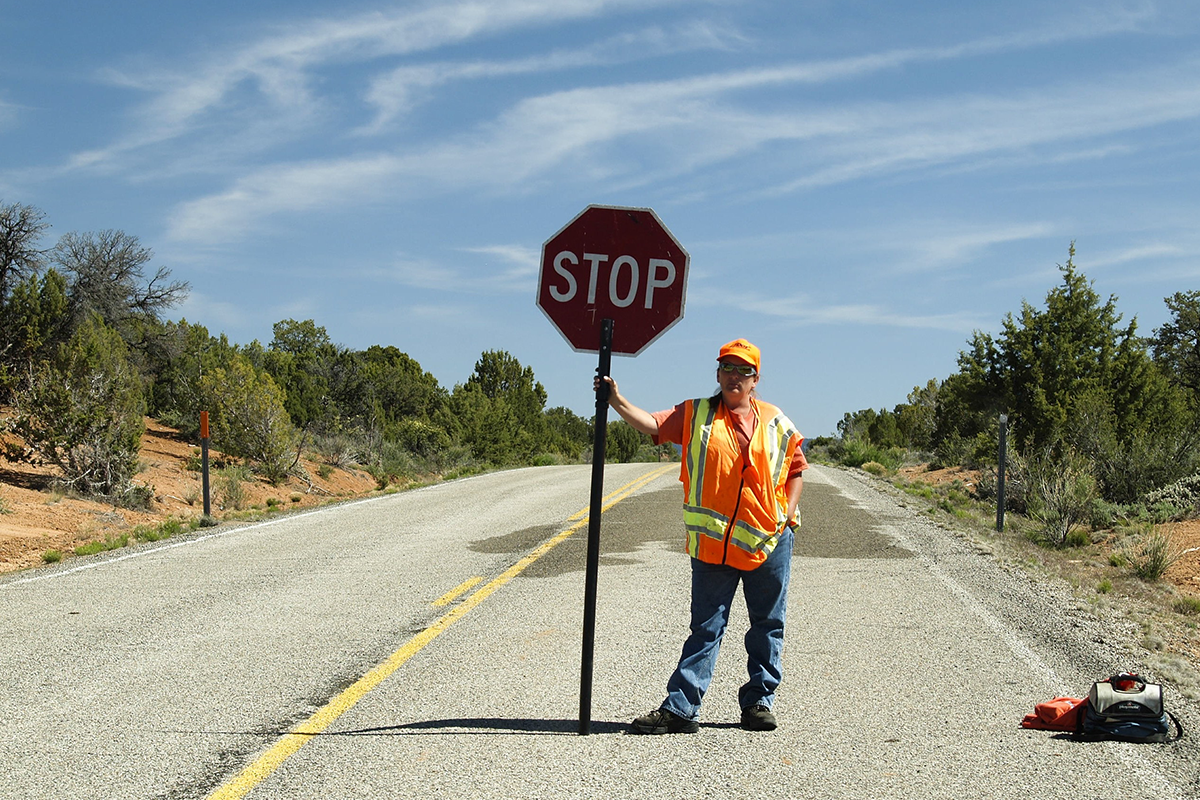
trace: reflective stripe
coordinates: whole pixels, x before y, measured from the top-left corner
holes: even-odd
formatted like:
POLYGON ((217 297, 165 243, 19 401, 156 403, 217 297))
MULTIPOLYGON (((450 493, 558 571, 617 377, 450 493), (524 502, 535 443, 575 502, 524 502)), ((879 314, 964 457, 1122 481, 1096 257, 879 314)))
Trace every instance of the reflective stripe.
MULTIPOLYGON (((772 406, 766 406, 775 413, 769 420, 759 419, 760 428, 752 436, 749 455, 753 461, 756 453, 765 454, 770 482, 769 492, 775 499, 775 530, 759 529, 745 519, 737 519, 731 527, 729 516, 702 505, 714 426, 721 406, 711 398, 699 398, 688 403, 685 427, 688 437, 684 463, 687 491, 684 510, 684 520, 687 533, 687 550, 692 557, 701 558, 702 541, 709 541, 711 546, 727 540, 749 557, 752 566, 764 559, 775 547, 786 520, 786 504, 779 498, 792 437, 800 435, 785 415, 772 406), (755 451, 755 440, 763 444, 755 451)), ((741 508, 741 491, 734 500, 734 512, 741 508)), ((726 557, 724 551, 720 557, 713 556, 714 563, 721 563, 726 557)), ((736 448, 736 438, 730 429, 731 438, 736 448)), ((745 563, 745 558, 739 557, 737 561, 745 563)), ((759 502, 769 499, 761 496, 759 502)))

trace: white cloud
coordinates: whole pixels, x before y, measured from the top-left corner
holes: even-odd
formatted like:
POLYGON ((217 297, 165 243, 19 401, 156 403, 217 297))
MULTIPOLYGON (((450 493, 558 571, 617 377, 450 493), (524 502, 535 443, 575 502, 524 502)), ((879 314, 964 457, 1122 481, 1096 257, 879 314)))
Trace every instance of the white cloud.
POLYGON ((874 233, 884 247, 894 245, 900 252, 897 267, 900 272, 916 272, 958 267, 978 260, 995 246, 1046 238, 1056 234, 1056 226, 1046 222, 1037 222, 989 226, 985 225, 965 226, 933 226, 929 229, 914 231, 906 229, 874 233), (899 241, 888 239, 892 234, 898 237, 899 241))
POLYGON ((460 251, 472 255, 471 262, 458 267, 400 256, 389 266, 372 274, 410 287, 459 294, 487 295, 528 293, 539 268, 540 254, 520 246, 496 245, 487 247, 465 248, 460 251))
POLYGON ((1120 250, 1108 252, 1097 257, 1089 257, 1082 265, 1085 269, 1104 268, 1151 260, 1174 259, 1185 257, 1195 258, 1198 254, 1194 251, 1190 252, 1177 245, 1164 243, 1155 243, 1126 248, 1120 250))
POLYGON ((652 57, 656 58, 691 49, 729 49, 731 41, 737 38, 733 32, 715 30, 701 21, 692 21, 668 32, 661 27, 654 26, 612 37, 586 46, 569 49, 557 49, 545 54, 504 61, 444 62, 402 66, 373 79, 365 96, 366 103, 376 108, 375 118, 367 125, 358 129, 357 133, 374 135, 383 131, 398 118, 406 115, 437 88, 455 82, 486 80, 561 71, 586 67, 615 64, 652 57))
MULTIPOLYGON (((571 88, 511 99, 507 108, 489 120, 469 115, 434 141, 378 145, 374 153, 348 152, 244 170, 229 188, 182 204, 171 215, 170 236, 186 241, 228 241, 258 228, 275 214, 305 211, 347 198, 425 196, 462 190, 531 193, 563 180, 623 190, 688 181, 679 194, 705 197, 715 192, 769 198, 845 182, 929 170, 988 169, 1127 154, 1134 146, 1118 139, 1129 132, 1200 116, 1200 91, 1192 62, 1171 69, 1107 75, 1031 90, 912 98, 891 102, 845 102, 811 99, 797 87, 849 80, 918 63, 992 54, 1128 29, 1147 18, 1143 9, 1072 27, 982 39, 939 48, 909 48, 857 56, 640 83, 571 88), (734 180, 714 180, 713 172, 736 161, 734 180)), ((614 38, 574 51, 559 50, 512 61, 410 63, 394 69, 390 56, 423 53, 448 44, 635 7, 633 0, 534 0, 485 3, 464 1, 393 13, 312 22, 253 43, 192 78, 168 81, 144 115, 162 121, 139 138, 75 157, 78 164, 108 164, 116 152, 180 134, 226 105, 243 106, 234 90, 247 83, 265 100, 268 119, 249 140, 299 132, 326 99, 312 92, 309 79, 319 68, 347 61, 388 61, 387 71, 369 80, 364 100, 375 116, 365 125, 342 132, 380 134, 429 93, 449 83, 560 70, 602 61, 614 38)), ((671 48, 726 41, 699 22, 682 32, 656 29, 629 37, 663 38, 671 48)))
POLYGON ((772 318, 790 327, 841 325, 940 330, 958 333, 968 333, 982 326, 976 314, 961 311, 942 314, 900 314, 877 304, 851 304, 825 303, 805 294, 795 294, 787 296, 762 296, 746 293, 716 292, 709 288, 688 286, 688 304, 707 308, 738 309, 756 315, 772 318))
POLYGON ((374 155, 361 158, 277 166, 259 170, 239 180, 227 191, 183 203, 169 215, 167 236, 171 239, 210 244, 236 240, 259 226, 261 218, 283 212, 299 212, 310 211, 352 198, 359 199, 380 193, 399 169, 399 162, 391 155, 374 155))
POLYGON ((403 56, 483 37, 493 37, 519 27, 545 27, 557 22, 582 19, 613 11, 676 4, 683 0, 458 0, 454 2, 431 2, 417 8, 365 13, 353 17, 321 19, 281 26, 278 31, 220 54, 203 64, 156 71, 142 64, 126 69, 109 68, 101 76, 113 84, 152 93, 151 99, 136 112, 131 134, 107 146, 76 154, 68 162, 67 169, 110 168, 121 156, 192 133, 215 115, 224 118, 241 113, 257 121, 270 114, 280 134, 320 114, 326 101, 313 93, 314 73, 324 67, 403 56))

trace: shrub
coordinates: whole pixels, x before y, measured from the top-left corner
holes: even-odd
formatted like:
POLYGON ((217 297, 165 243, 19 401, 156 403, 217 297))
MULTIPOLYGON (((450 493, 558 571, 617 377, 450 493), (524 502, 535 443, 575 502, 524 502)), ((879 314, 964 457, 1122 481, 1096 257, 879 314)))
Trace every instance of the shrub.
POLYGON ((318 470, 322 477, 328 477, 330 467, 345 468, 356 463, 360 463, 366 459, 362 454, 366 448, 359 439, 343 432, 317 437, 314 446, 323 463, 318 470))
POLYGON ((236 510, 241 510, 246 501, 246 495, 243 484, 251 478, 250 470, 241 466, 229 466, 221 470, 218 476, 218 486, 226 506, 236 510))
POLYGON ((105 552, 122 548, 129 544, 130 534, 122 534, 115 537, 110 537, 100 541, 93 541, 77 547, 74 550, 75 554, 80 556, 91 555, 102 552, 105 552))
POLYGON ((1181 556, 1181 550, 1169 536, 1153 525, 1146 524, 1140 526, 1140 532, 1135 543, 1126 549, 1126 554, 1133 573, 1142 580, 1152 582, 1159 580, 1165 573, 1181 556))
POLYGON ((1065 546, 1074 548, 1083 547, 1091 544, 1091 538, 1087 532, 1081 529, 1074 529, 1068 534, 1064 542, 1065 546))
POLYGON ((1200 473, 1196 473, 1162 488, 1147 493, 1142 499, 1149 506, 1161 506, 1176 509, 1176 514, 1181 510, 1191 511, 1200 510, 1200 473))
POLYGON ((874 462, 882 466, 887 470, 894 470, 903 465, 906 455, 906 451, 900 447, 887 448, 879 447, 862 438, 851 438, 843 441, 836 454, 837 461, 845 466, 862 468, 867 462, 874 462))
POLYGON ((45 551, 42 555, 42 559, 45 564, 59 563, 62 559, 62 553, 55 549, 45 551))
POLYGON ((25 443, 23 448, 8 447, 10 456, 58 467, 64 486, 87 495, 121 498, 135 472, 143 425, 144 406, 140 378, 128 358, 126 346, 118 333, 97 318, 89 318, 50 360, 37 366, 13 395, 17 413, 8 426, 25 443))
POLYGON ((886 474, 888 471, 887 467, 880 463, 875 461, 868 461, 861 465, 862 470, 870 474, 880 477, 886 474))
POLYGON ((212 438, 226 454, 251 460, 259 464, 265 476, 275 485, 283 480, 291 464, 298 439, 298 435, 284 407, 284 395, 267 372, 256 369, 245 357, 239 356, 232 360, 227 369, 219 367, 203 377, 201 382, 207 406, 213 410, 211 422, 212 438))
POLYGON ((1096 482, 1088 461, 1070 448, 1058 456, 1048 449, 1039 455, 1027 458, 1024 472, 1028 487, 1028 513, 1038 523, 1047 542, 1056 548, 1065 545, 1073 530, 1088 518, 1094 501, 1098 495, 1096 482))
POLYGON ((1177 600, 1174 605, 1174 610, 1178 613, 1185 615, 1192 616, 1200 614, 1200 597, 1190 596, 1186 596, 1177 600))

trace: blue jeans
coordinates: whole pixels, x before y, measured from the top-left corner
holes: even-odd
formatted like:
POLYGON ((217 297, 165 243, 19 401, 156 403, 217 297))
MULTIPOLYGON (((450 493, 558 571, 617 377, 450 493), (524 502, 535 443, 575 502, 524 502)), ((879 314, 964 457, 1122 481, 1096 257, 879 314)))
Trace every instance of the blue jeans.
POLYGON ((788 528, 781 536, 777 546, 764 563, 754 570, 745 571, 692 559, 691 632, 684 644, 679 664, 668 682, 666 699, 661 706, 685 719, 697 720, 702 699, 710 684, 722 638, 728 623, 731 604, 741 581, 751 627, 745 637, 748 679, 739 691, 739 705, 744 709, 757 704, 772 706, 776 689, 782 677, 781 664, 787 597, 794 538, 793 532, 788 528))

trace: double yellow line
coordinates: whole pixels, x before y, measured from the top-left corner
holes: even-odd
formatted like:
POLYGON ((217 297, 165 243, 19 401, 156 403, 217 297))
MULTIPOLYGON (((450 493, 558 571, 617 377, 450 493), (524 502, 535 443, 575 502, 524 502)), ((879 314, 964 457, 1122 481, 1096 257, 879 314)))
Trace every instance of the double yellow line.
MULTIPOLYGON (((243 797, 268 777, 313 737, 322 733, 336 720, 442 633, 553 548, 582 528, 589 521, 590 509, 583 509, 567 519, 572 525, 539 546, 495 578, 484 585, 425 629, 406 642, 385 660, 373 668, 307 719, 297 725, 259 758, 209 796, 210 800, 233 800, 243 797)), ((676 467, 671 465, 653 471, 615 490, 602 500, 602 511, 606 511, 642 487, 676 467)), ((460 593, 472 587, 464 583, 456 591, 460 593)), ((454 591, 447 595, 452 599, 454 591)))

